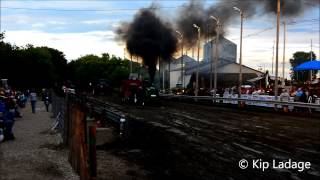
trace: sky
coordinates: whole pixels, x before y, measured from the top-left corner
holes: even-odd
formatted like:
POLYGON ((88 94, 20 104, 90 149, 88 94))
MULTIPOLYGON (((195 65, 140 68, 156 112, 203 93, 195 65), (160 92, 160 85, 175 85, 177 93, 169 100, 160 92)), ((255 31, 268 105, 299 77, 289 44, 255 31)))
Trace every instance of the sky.
MULTIPOLYGON (((32 1, 26 0, 1 0, 1 32, 5 31, 5 41, 20 46, 24 46, 30 44, 37 46, 46 46, 58 49, 64 53, 68 61, 74 60, 82 56, 89 54, 101 55, 103 53, 107 53, 122 57, 124 56, 129 57, 125 49, 124 43, 116 41, 114 32, 121 22, 126 22, 131 21, 140 8, 148 7, 155 2, 161 7, 161 16, 168 21, 174 19, 182 5, 184 5, 189 2, 185 0, 160 0, 156 1, 146 0, 131 1, 119 0, 90 1, 60 0, 56 1, 48 0, 36 0, 32 1)), ((245 19, 243 31, 243 64, 252 68, 272 71, 271 68, 276 29, 276 16, 271 14, 253 16, 249 19, 245 19)), ((319 42, 320 38, 319 29, 320 28, 319 19, 320 13, 319 6, 315 6, 299 16, 285 20, 293 23, 287 24, 286 39, 285 68, 285 73, 287 77, 289 76, 290 66, 289 60, 295 51, 304 51, 309 52, 311 49, 311 40, 313 50, 319 60, 320 49, 319 42)), ((238 57, 239 56, 240 21, 236 21, 227 27, 226 37, 238 45, 238 57)), ((283 25, 280 29, 279 54, 279 68, 282 67, 283 53, 283 25)), ((204 2, 207 5, 218 2, 218 0, 208 0, 204 2)), ((282 73, 280 68, 279 74, 282 73)))

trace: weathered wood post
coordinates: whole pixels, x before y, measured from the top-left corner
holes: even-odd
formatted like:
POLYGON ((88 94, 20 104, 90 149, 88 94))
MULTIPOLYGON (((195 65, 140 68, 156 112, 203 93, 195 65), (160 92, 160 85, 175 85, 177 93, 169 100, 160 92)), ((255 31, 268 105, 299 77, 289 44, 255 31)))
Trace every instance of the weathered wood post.
POLYGON ((88 149, 88 156, 87 154, 88 162, 88 167, 90 178, 90 180, 95 180, 97 176, 97 168, 96 141, 96 136, 97 121, 99 121, 95 118, 90 116, 93 114, 88 113, 86 119, 86 142, 88 149))
POLYGON ((89 167, 90 175, 91 179, 95 180, 97 176, 97 162, 96 145, 96 125, 94 124, 89 126, 89 167))

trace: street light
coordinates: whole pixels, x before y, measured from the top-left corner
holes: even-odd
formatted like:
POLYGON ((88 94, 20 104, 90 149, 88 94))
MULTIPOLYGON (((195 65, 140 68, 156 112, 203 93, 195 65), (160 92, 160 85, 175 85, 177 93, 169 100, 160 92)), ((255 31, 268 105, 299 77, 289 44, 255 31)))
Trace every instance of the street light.
POLYGON ((238 94, 239 92, 238 98, 241 98, 241 93, 242 77, 242 40, 243 24, 243 17, 244 19, 243 11, 240 9, 236 7, 232 7, 235 9, 233 10, 239 11, 240 15, 241 24, 240 33, 240 52, 239 67, 240 65, 239 70, 239 81, 238 92, 239 90, 238 94))
POLYGON ((279 31, 280 27, 279 29, 280 21, 280 0, 277 0, 277 20, 276 37, 276 54, 275 71, 275 77, 274 90, 275 100, 278 100, 278 62, 279 46, 279 31))
POLYGON ((195 24, 192 25, 197 29, 198 33, 198 51, 197 64, 196 79, 196 83, 195 96, 198 96, 199 84, 199 63, 200 47, 200 38, 201 28, 195 24))
POLYGON ((180 32, 176 30, 176 33, 180 36, 181 40, 181 84, 184 90, 184 79, 183 74, 184 76, 183 71, 183 62, 184 64, 183 59, 184 59, 183 54, 183 34, 180 32))
MULTIPOLYGON (((216 33, 217 33, 216 37, 215 54, 214 71, 214 97, 216 97, 217 87, 217 70, 218 54, 219 37, 220 26, 220 22, 219 19, 213 16, 210 16, 210 18, 214 20, 215 22, 216 20, 216 33)), ((211 64, 210 81, 210 91, 212 88, 212 68, 213 70, 212 65, 212 56, 211 59, 211 64)))
POLYGON ((132 54, 130 54, 130 74, 132 74, 132 63, 133 65, 132 58, 132 54))
POLYGON ((281 80, 283 89, 285 85, 285 58, 286 42, 286 22, 284 21, 283 23, 284 27, 283 29, 284 35, 283 39, 284 38, 283 44, 284 42, 283 47, 283 57, 282 72, 282 82, 281 80))

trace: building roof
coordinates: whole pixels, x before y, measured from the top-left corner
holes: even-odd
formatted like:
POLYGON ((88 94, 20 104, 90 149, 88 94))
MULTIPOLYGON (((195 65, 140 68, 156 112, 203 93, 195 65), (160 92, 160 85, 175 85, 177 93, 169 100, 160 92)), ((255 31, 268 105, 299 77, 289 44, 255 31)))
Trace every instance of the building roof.
MULTIPOLYGON (((197 61, 189 56, 187 55, 183 55, 183 63, 185 64, 185 68, 188 68, 193 66, 197 64, 197 61)), ((171 71, 181 70, 181 65, 180 67, 181 61, 182 56, 180 56, 180 57, 172 61, 171 62, 171 71)))
MULTIPOLYGON (((196 62, 196 60, 187 55, 183 55, 183 59, 184 63, 195 62, 196 62)), ((171 64, 180 64, 181 62, 182 55, 181 57, 180 55, 180 57, 174 60, 173 60, 171 64)))

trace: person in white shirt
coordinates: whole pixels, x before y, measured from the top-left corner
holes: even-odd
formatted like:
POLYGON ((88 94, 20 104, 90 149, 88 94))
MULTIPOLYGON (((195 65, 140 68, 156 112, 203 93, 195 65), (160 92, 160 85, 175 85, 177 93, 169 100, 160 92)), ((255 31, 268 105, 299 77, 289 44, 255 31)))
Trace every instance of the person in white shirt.
POLYGON ((286 89, 283 89, 282 93, 280 95, 280 101, 289 102, 290 98, 290 96, 286 89))
POLYGON ((32 113, 34 113, 35 115, 36 110, 35 112, 36 107, 37 95, 35 91, 33 90, 30 94, 30 100, 32 109, 32 113))

